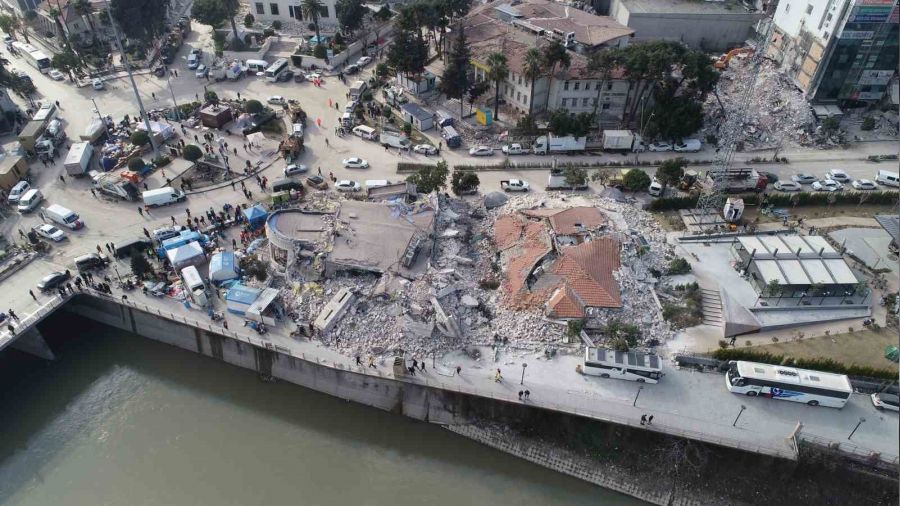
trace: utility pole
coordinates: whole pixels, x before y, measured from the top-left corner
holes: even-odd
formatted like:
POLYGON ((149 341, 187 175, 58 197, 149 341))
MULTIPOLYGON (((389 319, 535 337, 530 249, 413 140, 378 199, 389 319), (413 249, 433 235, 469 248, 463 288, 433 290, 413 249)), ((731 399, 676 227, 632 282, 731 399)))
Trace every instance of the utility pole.
POLYGON ((175 113, 176 120, 179 121, 181 120, 181 115, 179 107, 177 103, 171 83, 170 75, 167 72, 167 82, 173 102, 175 113))
POLYGON ((101 123, 106 124, 99 110, 99 108, 96 102, 93 98, 89 99, 91 100, 94 106, 94 112, 97 113, 98 118, 100 119, 101 123))
POLYGON ((133 76, 129 62, 126 54, 113 16, 112 15, 108 0, 103 0, 106 5, 106 9, 114 35, 117 47, 120 52, 124 66, 128 75, 139 109, 140 114, 143 120, 149 136, 155 160, 160 157, 159 148, 154 138, 150 123, 133 76))

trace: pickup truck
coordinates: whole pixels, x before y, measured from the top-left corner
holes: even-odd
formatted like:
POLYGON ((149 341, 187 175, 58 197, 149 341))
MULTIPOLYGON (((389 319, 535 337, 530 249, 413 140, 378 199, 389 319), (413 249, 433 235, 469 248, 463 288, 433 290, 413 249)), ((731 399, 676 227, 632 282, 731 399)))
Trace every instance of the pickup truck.
POLYGON ((529 183, 525 181, 516 179, 511 179, 509 180, 504 180, 500 181, 500 185, 502 189, 506 192, 514 192, 518 191, 525 192, 529 191, 529 183))
POLYGON ((519 155, 528 153, 528 149, 524 148, 521 144, 517 143, 511 143, 513 144, 504 145, 501 149, 504 155, 519 155))

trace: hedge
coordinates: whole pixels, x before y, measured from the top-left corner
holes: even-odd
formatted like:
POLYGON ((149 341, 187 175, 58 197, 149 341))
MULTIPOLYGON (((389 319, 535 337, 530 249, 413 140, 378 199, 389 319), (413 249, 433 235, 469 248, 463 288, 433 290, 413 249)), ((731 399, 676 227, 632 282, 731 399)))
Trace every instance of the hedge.
POLYGON ((777 365, 782 365, 820 371, 837 373, 857 377, 874 378, 893 381, 897 381, 897 372, 886 369, 879 369, 872 367, 853 364, 847 365, 829 358, 796 358, 784 355, 750 349, 728 348, 722 348, 713 352, 713 357, 722 361, 735 360, 742 360, 777 365))
MULTIPOLYGON (((746 205, 752 206, 765 204, 777 207, 794 207, 840 205, 859 205, 861 197, 866 196, 865 204, 888 205, 896 206, 900 197, 900 192, 892 191, 858 192, 853 191, 849 192, 830 193, 822 192, 802 192, 790 194, 786 193, 754 194, 756 193, 733 195, 743 199, 746 205), (834 198, 834 202, 829 202, 829 198, 834 198)), ((648 208, 652 211, 662 211, 686 209, 697 207, 698 195, 679 197, 653 199, 648 208)))
POLYGON ((433 167, 435 164, 410 163, 406 162, 397 162, 397 173, 412 173, 417 172, 423 168, 433 167))

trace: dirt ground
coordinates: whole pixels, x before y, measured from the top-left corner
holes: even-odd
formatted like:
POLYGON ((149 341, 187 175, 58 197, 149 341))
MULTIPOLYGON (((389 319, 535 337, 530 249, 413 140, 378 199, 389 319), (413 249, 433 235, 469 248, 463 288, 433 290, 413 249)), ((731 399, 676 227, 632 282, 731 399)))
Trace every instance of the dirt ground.
POLYGON ((866 330, 857 330, 852 333, 846 333, 823 336, 757 346, 752 349, 799 357, 819 357, 830 358, 848 365, 853 364, 864 365, 884 369, 897 370, 899 365, 884 358, 885 348, 890 345, 896 345, 898 341, 896 328, 882 328, 876 331, 866 330))
MULTIPOLYGON (((888 214, 895 213, 896 209, 889 205, 837 205, 829 207, 809 206, 790 208, 792 207, 778 207, 789 210, 793 219, 801 216, 808 219, 848 216, 849 217, 865 217, 870 218, 877 214, 888 214)), ((757 207, 746 209, 744 215, 744 222, 747 223, 753 222, 758 216, 760 223, 776 222, 782 220, 774 216, 768 216, 760 214, 757 207)))

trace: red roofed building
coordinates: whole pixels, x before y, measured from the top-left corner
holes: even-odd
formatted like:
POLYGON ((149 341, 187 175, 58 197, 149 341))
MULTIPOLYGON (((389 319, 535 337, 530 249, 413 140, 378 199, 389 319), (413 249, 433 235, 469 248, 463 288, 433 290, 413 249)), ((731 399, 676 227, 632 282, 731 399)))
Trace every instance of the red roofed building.
POLYGON ((587 307, 619 308, 622 306, 618 284, 613 275, 620 266, 619 242, 611 237, 604 237, 565 249, 550 270, 560 278, 560 286, 547 303, 547 313, 549 317, 565 319, 583 318, 587 307))

